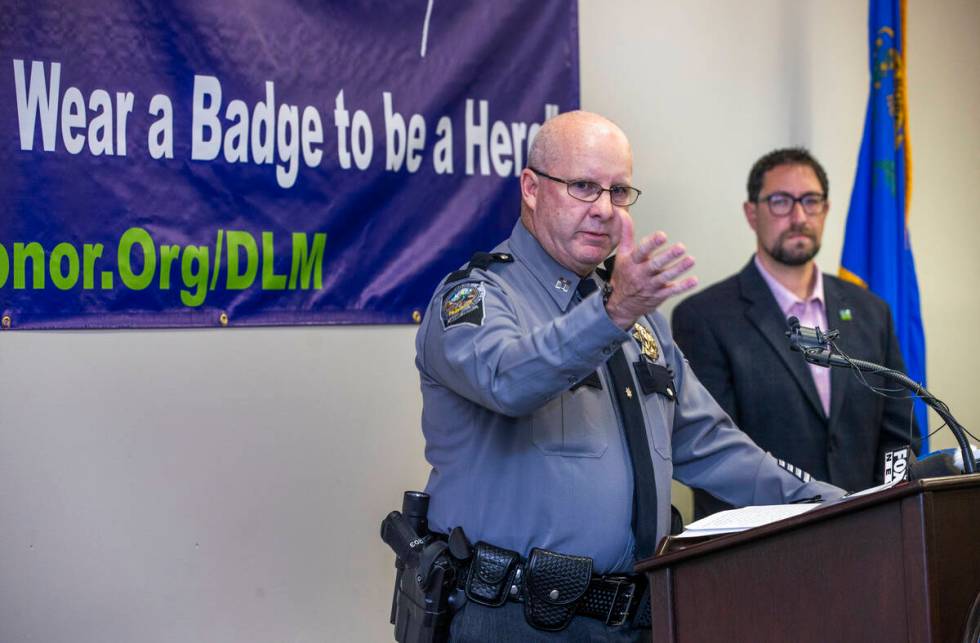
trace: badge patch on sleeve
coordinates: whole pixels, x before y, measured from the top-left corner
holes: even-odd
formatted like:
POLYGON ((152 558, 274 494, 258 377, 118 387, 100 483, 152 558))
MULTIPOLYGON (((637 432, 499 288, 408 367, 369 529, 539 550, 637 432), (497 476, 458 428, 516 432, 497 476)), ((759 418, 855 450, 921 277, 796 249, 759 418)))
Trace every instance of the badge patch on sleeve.
POLYGON ((476 326, 481 326, 484 320, 484 308, 485 288, 482 282, 468 282, 456 286, 444 296, 441 315, 444 329, 460 324, 470 324, 476 326))

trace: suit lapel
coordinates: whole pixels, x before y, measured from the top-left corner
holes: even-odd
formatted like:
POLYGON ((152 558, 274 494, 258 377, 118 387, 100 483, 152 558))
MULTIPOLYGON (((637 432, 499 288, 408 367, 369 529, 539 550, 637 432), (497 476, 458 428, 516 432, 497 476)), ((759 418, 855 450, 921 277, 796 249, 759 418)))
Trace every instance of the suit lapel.
MULTIPOLYGON (((841 331, 839 339, 835 342, 845 354, 858 356, 854 353, 861 348, 855 344, 855 334, 849 331, 848 327, 851 323, 849 319, 845 319, 844 311, 848 311, 848 317, 852 314, 850 304, 846 297, 841 291, 834 279, 824 276, 824 294, 828 328, 823 330, 837 329, 841 331)), ((831 367, 831 376, 830 421, 831 427, 837 421, 846 391, 848 379, 854 376, 850 369, 837 367, 831 367)))
POLYGON ((739 274, 739 283, 742 297, 746 304, 745 315, 767 343, 769 344, 784 366, 790 373, 816 413, 822 418, 826 417, 814 383, 806 362, 801 354, 791 351, 786 334, 787 324, 775 299, 752 260, 739 274))

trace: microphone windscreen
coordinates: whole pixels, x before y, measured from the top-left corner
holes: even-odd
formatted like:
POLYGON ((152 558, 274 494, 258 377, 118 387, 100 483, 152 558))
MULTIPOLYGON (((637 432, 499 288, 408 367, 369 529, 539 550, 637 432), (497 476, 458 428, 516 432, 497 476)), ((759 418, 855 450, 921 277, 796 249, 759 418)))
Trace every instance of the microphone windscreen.
POLYGON ((961 471, 955 464, 953 457, 949 454, 945 453, 939 453, 911 463, 910 467, 910 480, 917 480, 925 478, 930 478, 959 475, 961 471))
MULTIPOLYGON (((965 471, 963 457, 963 453, 958 447, 953 449, 944 449, 943 452, 950 453, 953 458, 955 467, 958 467, 961 472, 965 471)), ((980 461, 980 446, 974 445, 970 445, 975 461, 980 461)))

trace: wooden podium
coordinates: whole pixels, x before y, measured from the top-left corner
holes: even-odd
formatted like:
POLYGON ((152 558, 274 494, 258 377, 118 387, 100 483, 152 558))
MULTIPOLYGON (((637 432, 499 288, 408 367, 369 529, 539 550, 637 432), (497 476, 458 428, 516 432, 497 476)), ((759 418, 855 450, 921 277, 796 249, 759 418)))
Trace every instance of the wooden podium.
MULTIPOLYGON (((728 534, 639 562, 637 570, 646 573, 650 583, 653 640, 657 643, 762 642, 962 642, 969 615, 980 592, 980 474, 917 481, 823 507, 799 516, 740 533, 728 534)), ((684 543, 674 539, 674 548, 684 543)))

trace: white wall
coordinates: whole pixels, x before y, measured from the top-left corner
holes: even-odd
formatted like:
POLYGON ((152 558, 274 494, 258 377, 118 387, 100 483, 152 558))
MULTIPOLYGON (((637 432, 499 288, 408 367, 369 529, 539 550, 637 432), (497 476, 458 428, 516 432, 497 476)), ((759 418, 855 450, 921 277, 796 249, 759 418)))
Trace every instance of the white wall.
MULTIPOLYGON (((980 298, 975 287, 980 280, 980 255, 977 251, 980 238, 980 208, 977 201, 980 177, 980 43, 975 35, 980 25, 980 4, 972 0, 947 0, 939 3, 910 2, 908 20, 918 28, 909 30, 909 49, 915 52, 909 60, 911 142, 913 158, 913 186, 911 223, 927 342, 929 390, 948 403, 956 418, 975 435, 980 435, 980 398, 977 394, 970 335, 980 315, 980 298)), ((938 447, 956 445, 945 428, 935 436, 938 447)), ((933 430, 941 424, 933 416, 933 430)))
POLYGON ((803 3, 780 0, 717 3, 710 0, 694 0, 682 3, 632 3, 628 21, 595 2, 582 2, 581 23, 593 26, 582 35, 583 106, 612 116, 632 138, 635 157, 634 182, 645 191, 633 212, 641 230, 664 229, 672 239, 683 241, 698 260, 696 272, 705 286, 740 270, 754 250, 754 237, 742 214, 746 178, 753 161, 775 147, 797 144, 808 145, 829 170, 832 206, 820 259, 824 270, 836 271, 842 241, 844 220, 862 128, 867 90, 866 7, 860 2, 803 3))
POLYGON ((5 375, 0 400, 0 643, 210 642, 246 643, 385 640, 393 559, 377 535, 381 518, 399 503, 401 489, 423 485, 426 475, 418 426, 421 404, 412 360, 414 327, 236 329, 182 331, 4 333, 0 338, 0 368, 5 375))
MULTIPOLYGON (((388 617, 393 557, 377 536, 380 519, 400 502, 400 492, 425 483, 412 327, 314 327, 174 331, 0 332, 0 643, 83 643, 104 641, 250 643, 390 640, 388 617)), ((780 0, 654 2, 581 0, 582 104, 616 119, 634 140, 637 185, 646 190, 636 210, 640 230, 664 229, 699 257, 698 275, 708 284, 742 267, 754 242, 739 213, 748 166, 765 150, 790 143, 808 144, 823 161, 831 177, 833 208, 821 256, 824 269, 836 270, 866 97, 866 8, 858 1, 789 2, 780 0)), ((972 393, 963 332, 980 313, 971 285, 979 279, 975 216, 980 126, 977 119, 980 6, 974 0, 912 1, 909 8, 910 94, 915 187, 911 216, 929 346, 930 385, 969 429, 980 421, 980 403, 972 393)))

